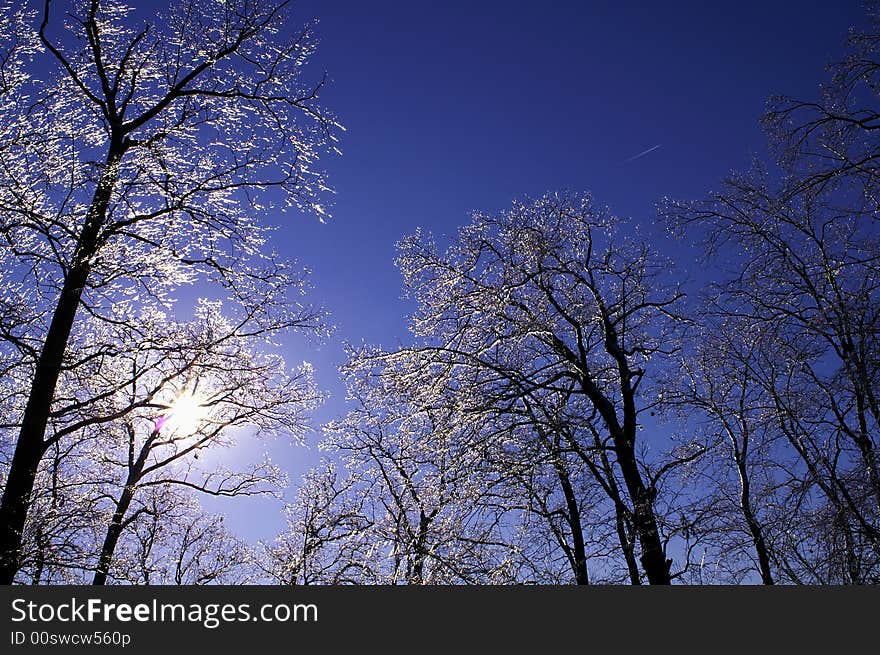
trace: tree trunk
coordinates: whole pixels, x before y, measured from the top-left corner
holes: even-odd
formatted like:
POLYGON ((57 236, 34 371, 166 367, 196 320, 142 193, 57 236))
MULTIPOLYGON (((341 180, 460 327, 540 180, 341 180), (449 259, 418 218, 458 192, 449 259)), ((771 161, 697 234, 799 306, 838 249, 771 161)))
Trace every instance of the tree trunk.
POLYGON ((102 546, 98 565, 93 580, 93 585, 105 585, 118 541, 126 524, 125 518, 138 485, 142 480, 144 468, 155 441, 159 434, 158 426, 150 435, 141 448, 137 458, 132 460, 133 446, 135 438, 133 428, 130 428, 131 449, 129 456, 129 471, 122 494, 118 500, 102 546))
POLYGON ((105 585, 116 547, 124 526, 124 520, 134 494, 136 486, 130 477, 117 503, 111 522, 108 527, 102 547, 98 565, 93 580, 93 585, 105 585))
POLYGON ((20 566, 22 536, 39 464, 48 446, 45 435, 51 408, 63 361, 82 293, 90 272, 90 262, 98 247, 100 231, 105 222, 112 191, 116 181, 116 167, 124 151, 123 144, 114 142, 110 147, 105 170, 97 187, 67 273, 37 364, 0 507, 0 584, 11 585, 20 566))
POLYGON ((854 439, 859 450, 874 497, 875 508, 880 512, 880 476, 874 450, 874 446, 868 425, 866 402, 858 387, 856 391, 857 413, 859 425, 858 431, 854 435, 854 439))
POLYGON ((595 442, 598 450, 612 500, 615 506, 615 526, 619 542, 624 556, 631 585, 641 585, 641 578, 635 554, 634 541, 631 528, 627 522, 628 511, 621 497, 611 464, 606 452, 597 436, 595 442))
POLYGON ((751 506, 750 487, 750 481, 744 460, 738 457, 737 462, 741 485, 741 491, 740 504, 742 513, 749 529, 758 559, 759 570, 764 585, 773 585, 774 581, 771 570, 769 553, 761 526, 755 516, 751 506))
POLYGON ((72 328, 82 289, 88 274, 88 266, 82 266, 70 271, 66 279, 36 367, 28 402, 24 414, 0 508, 0 584, 11 584, 19 567, 22 534, 39 464, 48 447, 44 438, 51 406, 60 372, 64 353, 72 328))
POLYGON ((566 502, 568 513, 568 521, 572 536, 573 568, 575 579, 577 585, 589 585, 589 580, 585 549, 585 545, 579 507, 568 473, 563 463, 558 459, 558 452, 554 462, 566 502))
POLYGON ((640 562, 650 585, 671 585, 670 570, 661 541, 653 507, 653 500, 641 477, 631 440, 614 438, 618 463, 628 491, 633 503, 633 529, 638 538, 641 548, 640 562))
POLYGON ((424 584, 424 565, 427 554, 426 549, 427 539, 427 535, 431 520, 422 510, 420 513, 419 530, 414 549, 414 557, 410 584, 420 585, 424 584))
POLYGON ((604 305, 599 302, 605 337, 605 351, 616 361, 619 377, 619 388, 623 414, 622 425, 618 420, 614 405, 594 384, 590 378, 582 378, 581 383, 588 396, 605 421, 614 444, 617 461, 633 506, 632 524, 633 530, 639 541, 641 549, 640 562, 650 585, 671 585, 670 562, 666 558, 654 511, 654 490, 646 487, 642 478, 635 452, 637 429, 636 387, 633 383, 634 374, 630 366, 616 327, 604 305))
POLYGON ((0 507, 0 584, 9 585, 13 583, 15 575, 18 570, 21 553, 22 532, 24 527, 27 511, 37 469, 45 450, 42 440, 20 439, 16 446, 0 507))
POLYGON ((618 503, 615 510, 616 516, 615 523, 618 537, 624 556, 631 585, 641 585, 641 579, 635 554, 634 544, 627 526, 623 509, 618 503))

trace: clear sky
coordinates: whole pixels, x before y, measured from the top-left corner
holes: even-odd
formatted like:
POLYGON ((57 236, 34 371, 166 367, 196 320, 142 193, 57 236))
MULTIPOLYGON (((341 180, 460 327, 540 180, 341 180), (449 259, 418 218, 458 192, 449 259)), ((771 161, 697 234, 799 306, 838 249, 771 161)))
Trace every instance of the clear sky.
MULTIPOLYGON (((319 382, 332 396, 315 418, 316 425, 344 413, 344 394, 335 369, 343 360, 342 343, 366 341, 391 346, 406 338, 407 304, 401 300, 401 279, 393 265, 395 241, 420 226, 442 235, 452 234, 472 210, 499 211, 520 195, 563 189, 588 190, 617 214, 630 216, 681 259, 688 252, 664 242, 655 223, 655 204, 662 195, 690 199, 702 196, 731 170, 746 167, 753 155, 765 156, 766 146, 758 122, 770 94, 814 96, 826 62, 840 55, 847 28, 864 20, 858 0, 816 2, 781 0, 726 2, 639 2, 448 0, 299 0, 294 11, 302 19, 318 18, 321 44, 313 63, 333 80, 323 97, 347 129, 341 144, 343 156, 324 160, 336 193, 331 223, 321 225, 314 217, 290 217, 274 242, 278 250, 314 270, 315 298, 326 305, 338 330, 322 348, 292 342, 286 354, 292 362, 308 359, 316 365, 319 382)), ((205 505, 227 513, 229 526, 247 539, 271 538, 284 525, 277 504, 249 499, 205 505)), ((309 450, 280 441, 269 448, 274 461, 291 471, 292 492, 301 473, 318 458, 313 434, 309 450)))

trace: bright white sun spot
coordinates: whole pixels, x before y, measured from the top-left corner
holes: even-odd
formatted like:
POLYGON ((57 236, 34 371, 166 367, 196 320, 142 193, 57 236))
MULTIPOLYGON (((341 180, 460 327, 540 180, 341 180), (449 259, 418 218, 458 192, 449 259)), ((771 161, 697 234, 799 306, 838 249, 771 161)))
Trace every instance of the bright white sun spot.
POLYGON ((189 391, 184 391, 174 400, 165 416, 162 428, 172 430, 180 435, 188 435, 197 432, 204 422, 207 416, 207 408, 205 404, 205 399, 189 391))

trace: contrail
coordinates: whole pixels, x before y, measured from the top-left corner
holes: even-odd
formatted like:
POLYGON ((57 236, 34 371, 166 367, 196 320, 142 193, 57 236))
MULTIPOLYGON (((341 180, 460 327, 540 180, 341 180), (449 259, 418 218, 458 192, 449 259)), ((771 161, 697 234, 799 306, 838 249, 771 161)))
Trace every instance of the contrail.
POLYGON ((657 144, 652 147, 637 154, 625 160, 623 163, 629 163, 647 155, 652 152, 660 148, 663 144, 657 144))

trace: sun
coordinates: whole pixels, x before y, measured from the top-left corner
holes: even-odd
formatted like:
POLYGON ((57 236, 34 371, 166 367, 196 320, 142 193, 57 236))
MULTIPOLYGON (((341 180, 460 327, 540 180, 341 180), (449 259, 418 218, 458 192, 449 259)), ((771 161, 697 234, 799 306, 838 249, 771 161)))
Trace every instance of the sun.
POLYGON ((208 409, 205 404, 205 399, 189 391, 183 391, 173 402, 165 415, 165 420, 162 427, 173 431, 181 435, 186 435, 196 433, 207 418, 208 409))

